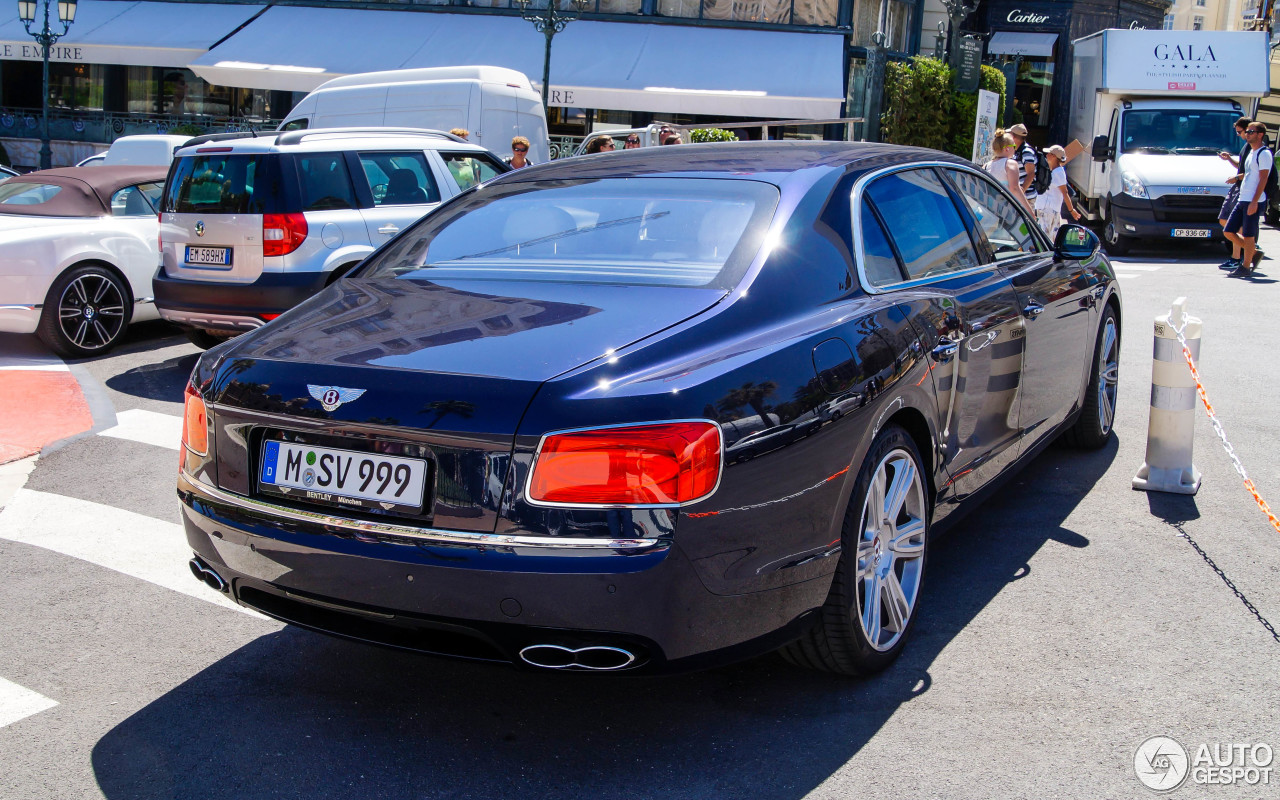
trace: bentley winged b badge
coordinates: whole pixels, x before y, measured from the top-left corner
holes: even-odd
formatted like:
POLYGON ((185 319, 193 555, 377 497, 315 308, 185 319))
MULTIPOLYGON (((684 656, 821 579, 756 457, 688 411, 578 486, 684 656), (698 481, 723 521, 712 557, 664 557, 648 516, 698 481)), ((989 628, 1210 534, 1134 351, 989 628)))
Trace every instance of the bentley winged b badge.
POLYGON ((326 411, 334 411, 344 403, 356 400, 365 393, 365 389, 348 388, 335 386, 327 386, 307 385, 310 395, 319 402, 326 411))

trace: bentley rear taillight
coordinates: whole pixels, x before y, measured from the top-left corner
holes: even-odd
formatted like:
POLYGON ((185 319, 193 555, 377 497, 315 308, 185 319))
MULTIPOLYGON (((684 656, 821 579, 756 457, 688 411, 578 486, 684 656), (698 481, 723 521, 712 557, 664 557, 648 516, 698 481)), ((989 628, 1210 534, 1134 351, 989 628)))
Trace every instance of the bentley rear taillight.
POLYGON ((720 476, 722 444, 719 427, 707 421, 687 421, 557 433, 546 436, 540 446, 529 481, 528 496, 531 501, 542 504, 612 506, 687 504, 707 497, 715 490, 720 476))
POLYGON ((195 387, 188 385, 184 397, 184 413, 181 443, 184 448, 200 456, 208 455, 208 424, 206 407, 204 401, 195 387))

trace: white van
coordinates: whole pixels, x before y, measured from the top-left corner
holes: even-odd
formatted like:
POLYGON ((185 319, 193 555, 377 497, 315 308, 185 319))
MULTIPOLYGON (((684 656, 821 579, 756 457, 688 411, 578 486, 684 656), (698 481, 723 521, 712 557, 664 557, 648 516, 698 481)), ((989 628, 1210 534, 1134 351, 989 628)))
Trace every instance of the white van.
POLYGON ((537 164, 551 160, 546 118, 539 93, 535 92, 527 76, 515 70, 489 66, 462 66, 384 71, 343 76, 324 83, 302 99, 279 126, 280 131, 322 127, 385 126, 448 130, 462 127, 469 131, 469 140, 505 157, 511 156, 511 138, 522 135, 530 141, 529 159, 537 164))
POLYGON ((79 162, 76 166, 105 165, 150 165, 165 166, 172 162, 175 151, 193 137, 185 135, 128 135, 114 140, 106 151, 94 155, 79 162))

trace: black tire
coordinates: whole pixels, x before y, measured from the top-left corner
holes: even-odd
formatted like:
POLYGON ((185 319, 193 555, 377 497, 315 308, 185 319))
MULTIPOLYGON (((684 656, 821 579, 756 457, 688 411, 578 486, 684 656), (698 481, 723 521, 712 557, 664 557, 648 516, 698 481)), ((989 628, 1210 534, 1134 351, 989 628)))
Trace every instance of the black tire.
POLYGON ((191 343, 200 348, 206 350, 223 343, 234 337, 234 334, 225 334, 197 328, 187 328, 184 332, 191 343))
POLYGON ((845 517, 842 536, 843 548, 829 594, 816 623, 800 639, 782 648, 782 656, 798 666, 850 676, 867 676, 887 668, 901 653, 916 619, 926 563, 930 509, 923 462, 911 437, 901 427, 890 425, 877 436, 859 472, 845 517), (906 482, 891 522, 884 515, 883 487, 896 485, 899 480, 906 482), (873 505, 881 506, 880 522, 869 519, 873 505), (891 608, 886 597, 898 600, 891 608), (872 496, 882 496, 878 504, 872 496))
POLYGON ((60 356, 72 358, 86 358, 106 353, 120 341, 131 319, 132 297, 123 279, 109 268, 99 265, 84 265, 67 270, 54 281, 46 297, 37 332, 40 339, 60 356))
POLYGON ((1107 251, 1110 255, 1123 256, 1129 253, 1132 247, 1133 238, 1121 235, 1116 228, 1113 220, 1109 219, 1105 223, 1103 230, 1103 238, 1107 251))
POLYGON ((1118 385, 1118 360, 1120 345, 1120 330, 1114 309, 1109 304, 1105 309, 1095 342, 1090 376, 1079 419, 1062 435, 1063 442, 1072 447, 1087 449, 1099 449, 1107 443, 1113 433, 1118 385))

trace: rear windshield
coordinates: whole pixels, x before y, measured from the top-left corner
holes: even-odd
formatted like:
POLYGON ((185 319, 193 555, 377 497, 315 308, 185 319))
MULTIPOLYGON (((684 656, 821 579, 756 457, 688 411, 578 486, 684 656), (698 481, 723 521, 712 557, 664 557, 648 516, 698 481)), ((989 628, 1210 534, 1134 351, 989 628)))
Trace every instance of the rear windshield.
POLYGON ((515 182, 480 191, 429 216, 368 262, 360 277, 398 277, 436 281, 449 278, 730 288, 737 282, 758 250, 780 195, 773 185, 748 180, 679 178, 616 178, 578 181, 515 182))
POLYGON ((223 214, 248 213, 252 214, 279 213, 281 188, 277 156, 263 155, 201 154, 178 159, 166 185, 162 211, 174 213, 223 214))

